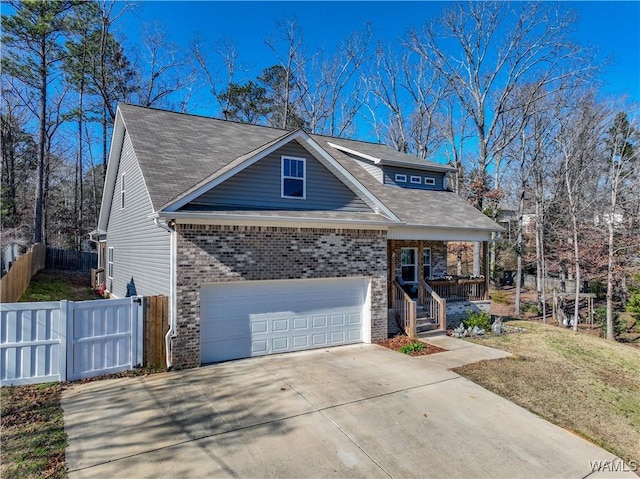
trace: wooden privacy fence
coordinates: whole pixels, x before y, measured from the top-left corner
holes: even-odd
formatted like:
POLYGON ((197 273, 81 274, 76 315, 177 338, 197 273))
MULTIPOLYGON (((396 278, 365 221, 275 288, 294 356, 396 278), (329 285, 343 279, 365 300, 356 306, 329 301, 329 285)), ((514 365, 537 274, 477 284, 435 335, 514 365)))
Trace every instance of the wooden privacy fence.
POLYGON ((144 338, 144 365, 149 367, 166 368, 166 346, 165 337, 169 328, 168 320, 169 308, 168 296, 147 296, 144 301, 144 320, 143 324, 144 338))
POLYGON ((48 247, 46 249, 46 261, 45 265, 47 270, 58 270, 73 271, 88 272, 97 266, 99 256, 95 253, 72 250, 65 250, 48 247))
POLYGON ((0 301, 4 303, 17 302, 26 290, 33 275, 45 268, 46 247, 42 244, 34 244, 29 252, 17 258, 6 275, 0 281, 0 301))

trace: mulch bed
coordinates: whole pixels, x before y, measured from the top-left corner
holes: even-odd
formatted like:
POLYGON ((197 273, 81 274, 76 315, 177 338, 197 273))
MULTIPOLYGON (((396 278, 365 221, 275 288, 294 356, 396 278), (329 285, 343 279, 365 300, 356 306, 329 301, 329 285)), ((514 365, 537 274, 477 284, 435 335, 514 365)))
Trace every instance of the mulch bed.
MULTIPOLYGON (((399 335, 385 340, 379 340, 376 344, 399 352, 403 346, 422 341, 415 339, 411 339, 406 336, 399 335)), ((413 356, 423 356, 448 351, 444 349, 424 342, 425 347, 422 351, 418 351, 407 354, 413 356)))

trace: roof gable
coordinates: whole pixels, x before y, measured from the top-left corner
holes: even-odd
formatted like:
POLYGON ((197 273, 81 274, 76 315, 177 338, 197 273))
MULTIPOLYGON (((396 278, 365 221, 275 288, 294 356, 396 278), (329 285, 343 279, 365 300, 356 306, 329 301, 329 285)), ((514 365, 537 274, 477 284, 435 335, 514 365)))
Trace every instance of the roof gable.
POLYGON ((304 131, 299 129, 293 132, 288 133, 273 141, 239 157, 232 161, 161 208, 163 212, 175 212, 236 175, 242 171, 286 145, 295 141, 308 152, 325 168, 332 173, 335 178, 341 182, 369 207, 371 211, 384 215, 393 220, 397 221, 396 215, 392 212, 359 182, 343 165, 338 162, 324 149, 304 131))
POLYGON ((180 211, 219 211, 240 209, 253 210, 314 210, 318 211, 373 212, 372 208, 355 192, 333 174, 310 152, 294 139, 265 155, 257 161, 192 200, 180 208, 180 211), (306 194, 304 199, 282 197, 282 157, 302 158, 305 162, 305 186, 306 194))

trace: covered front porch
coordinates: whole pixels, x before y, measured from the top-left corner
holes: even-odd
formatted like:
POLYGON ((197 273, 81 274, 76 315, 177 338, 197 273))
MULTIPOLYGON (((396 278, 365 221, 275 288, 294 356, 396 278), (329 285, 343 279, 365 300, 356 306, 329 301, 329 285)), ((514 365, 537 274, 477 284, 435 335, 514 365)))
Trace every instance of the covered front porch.
POLYGON ((488 240, 481 241, 481 276, 461 276, 449 274, 448 253, 447 245, 451 241, 461 241, 457 237, 450 240, 407 239, 388 239, 388 264, 389 332, 402 332, 412 338, 430 334, 435 331, 444 331, 457 325, 470 311, 488 311, 490 305, 488 275, 488 240))

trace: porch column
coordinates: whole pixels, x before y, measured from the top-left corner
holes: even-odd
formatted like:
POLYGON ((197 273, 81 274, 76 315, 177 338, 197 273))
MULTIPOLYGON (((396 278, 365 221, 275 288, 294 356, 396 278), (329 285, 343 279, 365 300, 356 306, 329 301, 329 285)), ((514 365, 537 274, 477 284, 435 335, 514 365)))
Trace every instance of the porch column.
POLYGON ((482 244, 483 269, 483 273, 485 278, 485 283, 484 300, 489 300, 489 286, 490 282, 489 267, 489 241, 483 241, 482 244))
POLYGON ((422 306, 425 304, 424 291, 421 285, 423 278, 424 264, 423 257, 424 241, 420 240, 418 243, 417 271, 418 285, 417 283, 418 291, 418 304, 422 306))

